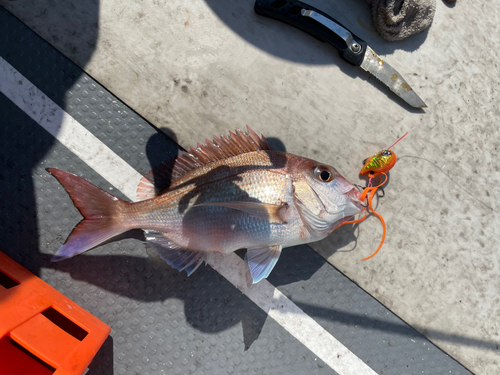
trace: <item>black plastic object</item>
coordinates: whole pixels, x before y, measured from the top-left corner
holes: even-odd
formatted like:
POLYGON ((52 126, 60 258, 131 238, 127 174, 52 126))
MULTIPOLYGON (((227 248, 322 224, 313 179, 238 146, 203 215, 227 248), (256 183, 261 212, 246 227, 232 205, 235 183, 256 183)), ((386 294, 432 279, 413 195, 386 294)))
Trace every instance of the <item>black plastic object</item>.
POLYGON ((330 16, 320 10, 300 1, 272 0, 256 0, 254 8, 257 14, 276 19, 294 26, 310 34, 321 41, 330 44, 338 50, 342 58, 352 64, 358 66, 362 63, 365 51, 367 47, 367 43, 355 35, 347 28, 330 16), (304 17, 301 13, 302 9, 313 11, 327 18, 351 33, 353 40, 359 44, 361 48, 359 52, 355 53, 351 49, 342 38, 320 23, 308 17, 304 17))

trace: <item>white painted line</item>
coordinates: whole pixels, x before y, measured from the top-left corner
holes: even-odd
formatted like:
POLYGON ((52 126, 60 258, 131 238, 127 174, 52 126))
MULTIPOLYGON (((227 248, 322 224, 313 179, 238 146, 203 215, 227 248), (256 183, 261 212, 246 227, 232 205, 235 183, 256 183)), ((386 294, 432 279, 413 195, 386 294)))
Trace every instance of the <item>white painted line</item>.
MULTIPOLYGON (((45 95, 0 56, 0 91, 16 104, 21 109, 109 182, 125 194, 130 200, 134 201, 137 185, 142 176, 134 169, 45 95)), ((209 264, 255 303, 279 324, 340 375, 377 375, 374 371, 278 290, 265 279, 249 288, 246 283, 246 263, 234 253, 223 255, 214 253, 210 255, 209 264)))
POLYGON ((100 140, 87 130, 36 87, 0 56, 0 91, 5 95, 27 114, 93 169, 111 183, 130 199, 135 200, 138 181, 143 177, 127 163, 116 155, 104 144, 100 140))
POLYGON ((372 375, 376 373, 359 358, 308 315, 265 279, 249 288, 246 282, 246 265, 244 261, 233 253, 225 255, 212 253, 209 264, 255 303, 279 324, 323 361, 340 375, 372 375))

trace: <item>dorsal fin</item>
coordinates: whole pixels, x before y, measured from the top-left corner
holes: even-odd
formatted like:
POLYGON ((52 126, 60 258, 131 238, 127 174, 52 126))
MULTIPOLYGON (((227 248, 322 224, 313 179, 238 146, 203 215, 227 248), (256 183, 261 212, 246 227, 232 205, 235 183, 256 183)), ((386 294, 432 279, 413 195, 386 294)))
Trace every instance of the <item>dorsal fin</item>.
POLYGON ((229 132, 229 136, 221 135, 219 138, 215 136, 213 141, 206 140, 204 145, 198 143, 196 148, 191 147, 189 152, 185 151, 172 161, 172 160, 164 162, 144 176, 139 183, 137 191, 137 200, 144 200, 154 198, 162 191, 169 187, 170 183, 176 180, 190 171, 207 164, 241 154, 262 150, 272 150, 264 135, 258 136, 247 124, 247 131, 246 133, 238 129, 234 132, 229 132))

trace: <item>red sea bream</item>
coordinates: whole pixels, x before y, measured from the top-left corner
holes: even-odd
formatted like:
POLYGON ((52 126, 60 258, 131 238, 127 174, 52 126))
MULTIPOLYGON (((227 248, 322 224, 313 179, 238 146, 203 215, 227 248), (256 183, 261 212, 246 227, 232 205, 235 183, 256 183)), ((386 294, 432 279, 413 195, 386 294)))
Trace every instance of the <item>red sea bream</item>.
POLYGON ((210 252, 229 253, 241 248, 247 248, 246 260, 249 266, 249 275, 255 283, 268 276, 279 258, 282 248, 317 241, 327 236, 342 223, 363 210, 360 193, 331 166, 313 160, 283 152, 272 150, 265 138, 256 134, 248 127, 248 134, 238 130, 228 137, 222 136, 190 150, 177 158, 172 169, 162 165, 144 177, 138 186, 138 202, 132 203, 119 199, 70 173, 55 169, 47 169, 66 189, 74 203, 84 217, 54 257, 55 262, 84 252, 119 234, 134 228, 144 229, 147 240, 167 263, 178 270, 186 270, 188 274, 194 272, 210 252), (170 187, 161 191, 158 181, 171 180, 170 187))

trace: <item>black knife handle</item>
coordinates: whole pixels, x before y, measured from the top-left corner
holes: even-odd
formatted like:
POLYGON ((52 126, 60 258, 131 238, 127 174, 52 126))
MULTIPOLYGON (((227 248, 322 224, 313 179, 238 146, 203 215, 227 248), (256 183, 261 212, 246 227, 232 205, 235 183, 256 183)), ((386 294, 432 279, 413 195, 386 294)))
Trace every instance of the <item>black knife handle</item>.
POLYGON ((321 41, 328 43, 339 50, 341 57, 350 63, 359 66, 363 61, 365 51, 367 47, 367 43, 353 33, 332 17, 321 11, 305 3, 295 0, 256 0, 254 8, 257 14, 276 19, 299 28, 315 37, 321 41), (323 20, 323 23, 309 16, 304 16, 301 11, 303 10, 315 12, 314 16, 318 17, 316 14, 323 20), (323 24, 331 21, 334 25, 333 29, 343 31, 338 33, 323 24), (352 36, 352 41, 346 37, 346 32, 352 36), (330 20, 326 22, 325 18, 330 20), (341 27, 339 29, 335 25, 341 27))

